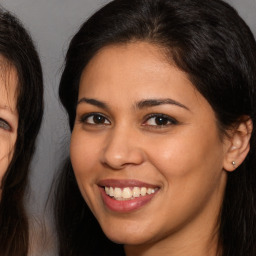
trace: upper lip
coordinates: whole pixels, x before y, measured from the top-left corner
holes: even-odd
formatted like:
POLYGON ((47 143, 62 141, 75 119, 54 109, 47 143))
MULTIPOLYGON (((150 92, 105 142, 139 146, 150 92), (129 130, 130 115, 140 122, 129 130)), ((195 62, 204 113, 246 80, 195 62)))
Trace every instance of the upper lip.
POLYGON ((117 187, 121 188, 130 187, 139 187, 154 188, 159 187, 159 186, 151 184, 137 180, 129 179, 104 179, 99 181, 98 185, 102 187, 117 187))

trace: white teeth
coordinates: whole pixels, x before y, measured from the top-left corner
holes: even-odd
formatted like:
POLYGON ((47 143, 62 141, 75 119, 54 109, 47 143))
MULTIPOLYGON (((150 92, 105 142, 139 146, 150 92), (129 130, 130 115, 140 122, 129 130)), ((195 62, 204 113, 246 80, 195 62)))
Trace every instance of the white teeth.
POLYGON ((109 190, 109 194, 107 193, 109 196, 113 197, 114 195, 114 191, 113 187, 110 187, 109 190))
POLYGON ((132 191, 134 199, 135 198, 140 196, 140 188, 138 187, 134 187, 132 191))
POLYGON ((147 191, 148 190, 144 187, 142 187, 141 190, 141 195, 144 196, 146 195, 147 191))
POLYGON ((138 197, 152 194, 156 192, 157 188, 153 189, 153 188, 140 187, 136 187, 132 188, 126 187, 122 189, 118 187, 112 188, 114 187, 105 187, 105 191, 108 196, 113 197, 117 200, 126 200, 133 199, 138 197))
POLYGON ((122 196, 122 192, 121 188, 115 188, 114 191, 114 197, 117 198, 121 198, 122 196))
POLYGON ((128 199, 132 197, 132 192, 130 188, 124 188, 122 192, 122 196, 124 199, 128 199))
POLYGON ((148 195, 152 194, 152 189, 150 188, 147 189, 147 194, 150 194, 148 195))

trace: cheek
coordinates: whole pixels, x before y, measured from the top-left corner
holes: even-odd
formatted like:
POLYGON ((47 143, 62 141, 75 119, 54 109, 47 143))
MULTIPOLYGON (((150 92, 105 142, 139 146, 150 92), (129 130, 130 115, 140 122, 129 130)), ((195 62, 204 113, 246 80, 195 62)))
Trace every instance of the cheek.
POLYGON ((70 155, 71 161, 75 175, 77 179, 78 183, 81 183, 81 180, 86 180, 86 182, 90 181, 90 180, 86 178, 93 178, 90 176, 94 175, 94 168, 96 163, 98 159, 98 150, 99 152, 98 146, 97 148, 98 143, 92 142, 89 140, 91 139, 86 136, 85 136, 79 131, 74 130, 71 137, 70 150, 70 155))
MULTIPOLYGON (((164 182, 163 191, 165 202, 171 202, 163 208, 166 216, 172 216, 178 223, 182 223, 188 216, 197 214, 210 204, 215 205, 214 211, 218 211, 219 204, 223 194, 226 182, 226 174, 222 169, 223 158, 222 145, 218 138, 214 136, 210 137, 194 133, 194 136, 177 136, 164 140, 160 143, 154 143, 154 150, 147 152, 151 162, 161 175, 164 182)), ((173 225, 172 220, 170 220, 170 226, 173 225)))
POLYGON ((193 131, 191 132, 185 132, 178 135, 171 135, 160 142, 160 141, 151 142, 154 147, 149 148, 149 154, 150 160, 167 180, 171 183, 180 179, 186 180, 193 179, 191 178, 198 179, 199 177, 211 180, 217 173, 222 171, 223 157, 224 157, 222 144, 219 139, 217 134, 209 135, 205 132, 199 132, 193 131))
POLYGON ((93 213, 95 213, 95 205, 98 205, 98 202, 95 197, 99 193, 98 188, 95 184, 99 172, 97 171, 99 159, 99 153, 100 149, 98 145, 101 145, 101 143, 97 143, 95 140, 91 140, 90 136, 85 136, 85 134, 81 131, 74 130, 71 137, 70 148, 70 157, 75 176, 78 184, 79 189, 85 201, 93 213), (94 192, 96 187, 96 193, 94 192))

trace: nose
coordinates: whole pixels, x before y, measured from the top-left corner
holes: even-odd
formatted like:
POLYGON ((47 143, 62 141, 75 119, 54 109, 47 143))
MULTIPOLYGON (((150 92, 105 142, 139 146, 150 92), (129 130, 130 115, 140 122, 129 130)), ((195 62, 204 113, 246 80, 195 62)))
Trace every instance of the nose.
POLYGON ((118 170, 122 169, 129 165, 138 165, 142 164, 145 158, 144 152, 140 143, 139 135, 133 132, 128 132, 123 129, 119 129, 112 132, 106 139, 106 143, 104 149, 103 147, 101 162, 111 168, 111 169, 118 170))

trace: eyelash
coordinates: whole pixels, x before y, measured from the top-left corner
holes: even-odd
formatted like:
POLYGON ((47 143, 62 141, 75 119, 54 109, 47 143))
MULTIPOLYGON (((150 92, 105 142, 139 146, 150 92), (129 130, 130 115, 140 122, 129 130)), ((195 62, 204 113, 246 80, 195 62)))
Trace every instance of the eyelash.
MULTIPOLYGON (((169 126, 178 124, 178 121, 175 119, 167 115, 163 114, 159 114, 155 113, 156 114, 152 114, 148 115, 142 125, 142 126, 146 126, 156 128, 163 128, 169 126), (155 122, 156 124, 145 124, 151 119, 152 119, 155 118, 155 122), (162 124, 157 124, 157 121, 156 118, 159 118, 158 122, 159 121, 164 123, 162 124)), ((85 115, 80 118, 80 122, 87 125, 109 125, 112 123, 108 120, 109 119, 100 113, 90 113, 85 115), (99 123, 95 122, 95 118, 98 118, 99 123), (88 122, 89 118, 92 118, 92 120, 88 122), (107 122, 107 123, 104 122, 108 121, 107 122), (101 117, 101 121, 100 119, 101 117)))
POLYGON ((91 118, 97 118, 95 117, 101 118, 105 121, 108 120, 105 116, 99 113, 91 113, 84 115, 80 118, 80 122, 87 125, 107 125, 111 124, 109 120, 107 124, 103 123, 95 123, 95 119, 94 121, 93 119, 94 123, 90 122, 88 122, 88 119, 91 118))
POLYGON ((156 114, 150 114, 143 123, 143 126, 147 126, 157 128, 163 128, 169 126, 178 124, 178 121, 175 119, 167 115, 163 114, 159 114, 155 113, 156 114), (147 122, 151 119, 154 118, 155 118, 155 121, 154 121, 156 124, 154 125, 151 124, 147 125, 146 122, 147 122), (158 120, 158 121, 163 122, 163 124, 158 124, 157 125, 157 121, 156 118, 160 118, 163 120, 158 120))
POLYGON ((7 131, 11 131, 11 127, 9 123, 3 119, 1 117, 0 120, 0 130, 1 128, 7 131))

